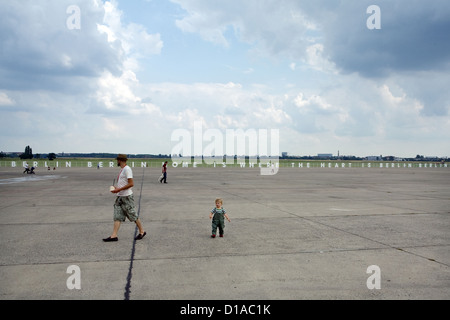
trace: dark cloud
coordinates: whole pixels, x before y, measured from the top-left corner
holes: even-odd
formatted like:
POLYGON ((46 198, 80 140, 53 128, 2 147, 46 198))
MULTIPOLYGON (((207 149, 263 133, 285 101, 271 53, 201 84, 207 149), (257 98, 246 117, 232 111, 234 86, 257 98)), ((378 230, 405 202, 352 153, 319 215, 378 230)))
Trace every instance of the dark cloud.
MULTIPOLYGON (((326 19, 331 15, 327 10, 318 13, 314 12, 324 34, 325 53, 343 73, 351 73, 355 72, 365 77, 385 77, 392 73, 431 70, 441 70, 450 68, 450 7, 447 0, 434 0, 430 1, 408 0, 389 1, 385 0, 371 1, 340 1, 339 7, 333 7, 333 18, 326 19), (366 24, 367 20, 371 15, 366 12, 367 8, 373 4, 378 5, 381 11, 381 29, 370 30, 366 24)), ((324 9, 329 2, 324 2, 324 9)))
POLYGON ((108 43, 106 35, 98 32, 97 24, 102 23, 104 12, 100 7, 92 6, 92 2, 84 1, 77 1, 80 10, 81 28, 70 30, 65 23, 70 16, 66 11, 73 1, 38 1, 10 1, 2 3, 0 11, 0 82, 0 88, 9 89, 44 89, 61 90, 66 87, 74 87, 85 84, 80 78, 98 77, 105 69, 116 75, 119 71, 118 67, 120 60, 119 46, 108 43))
POLYGON ((205 40, 228 45, 226 30, 231 26, 239 39, 251 44, 271 56, 300 60, 305 57, 307 48, 314 43, 324 45, 324 57, 330 59, 342 73, 357 73, 365 77, 384 77, 394 72, 433 70, 439 70, 450 67, 450 7, 447 0, 433 0, 429 1, 415 0, 332 0, 301 1, 291 0, 263 1, 251 0, 243 1, 231 0, 224 3, 213 2, 206 0, 191 1, 183 0, 171 0, 181 5, 188 14, 176 23, 183 31, 200 33, 205 40), (366 12, 371 5, 377 5, 381 12, 381 29, 370 30, 367 26, 367 20, 374 14, 366 12))

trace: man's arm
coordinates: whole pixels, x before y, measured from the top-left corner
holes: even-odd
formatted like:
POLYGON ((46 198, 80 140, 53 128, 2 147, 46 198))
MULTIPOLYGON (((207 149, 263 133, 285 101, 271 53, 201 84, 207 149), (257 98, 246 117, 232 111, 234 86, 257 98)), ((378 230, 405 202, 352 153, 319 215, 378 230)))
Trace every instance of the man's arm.
POLYGON ((117 193, 124 190, 128 189, 134 186, 134 183, 133 178, 129 178, 128 180, 128 184, 123 187, 119 188, 116 187, 113 191, 110 192, 114 193, 117 193))

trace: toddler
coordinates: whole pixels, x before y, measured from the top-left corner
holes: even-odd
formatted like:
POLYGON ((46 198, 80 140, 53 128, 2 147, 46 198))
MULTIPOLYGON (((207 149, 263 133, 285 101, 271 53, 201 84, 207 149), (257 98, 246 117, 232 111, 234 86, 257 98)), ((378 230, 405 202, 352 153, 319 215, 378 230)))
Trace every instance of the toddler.
POLYGON ((215 200, 215 208, 212 209, 210 213, 210 219, 212 219, 212 233, 211 237, 214 238, 216 237, 217 227, 219 228, 219 236, 223 238, 225 225, 224 220, 224 216, 230 223, 230 220, 225 210, 222 206, 223 204, 223 200, 219 198, 215 200))

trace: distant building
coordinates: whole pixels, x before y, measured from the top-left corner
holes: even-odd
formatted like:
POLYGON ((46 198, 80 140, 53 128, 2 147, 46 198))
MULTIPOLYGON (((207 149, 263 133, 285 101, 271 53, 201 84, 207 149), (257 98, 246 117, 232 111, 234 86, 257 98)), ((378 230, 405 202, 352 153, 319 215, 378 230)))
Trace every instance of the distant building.
POLYGON ((381 155, 379 156, 367 156, 366 159, 370 161, 382 161, 383 159, 381 155))
POLYGON ((329 159, 333 157, 333 154, 323 153, 325 154, 319 154, 316 156, 320 159, 329 159))
POLYGON ((288 156, 288 152, 282 152, 282 158, 286 158, 288 156))

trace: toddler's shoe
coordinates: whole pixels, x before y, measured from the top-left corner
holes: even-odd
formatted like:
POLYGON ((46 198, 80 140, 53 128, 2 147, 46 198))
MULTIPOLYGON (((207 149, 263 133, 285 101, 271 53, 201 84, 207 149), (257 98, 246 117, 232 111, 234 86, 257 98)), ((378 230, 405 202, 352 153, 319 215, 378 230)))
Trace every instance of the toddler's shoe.
POLYGON ((211 238, 215 238, 216 236, 217 235, 213 234, 212 233, 211 238))
POLYGON ((223 237, 225 235, 221 234, 220 233, 220 237, 223 237))

